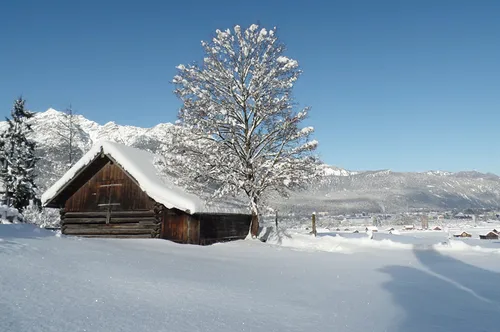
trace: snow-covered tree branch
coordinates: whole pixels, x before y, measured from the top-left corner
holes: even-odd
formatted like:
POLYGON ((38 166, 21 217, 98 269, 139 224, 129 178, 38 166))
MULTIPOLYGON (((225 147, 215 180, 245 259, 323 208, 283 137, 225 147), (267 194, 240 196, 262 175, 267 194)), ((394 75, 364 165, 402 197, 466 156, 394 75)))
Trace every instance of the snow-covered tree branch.
POLYGON ((292 95, 292 90, 301 73, 298 62, 284 55, 286 47, 278 39, 275 28, 268 30, 254 24, 246 29, 236 26, 231 30, 217 30, 214 38, 209 42, 202 42, 205 57, 201 65, 178 65, 178 74, 172 79, 176 86, 175 93, 184 102, 179 114, 181 125, 189 129, 188 137, 177 142, 174 147, 189 160, 183 165, 194 176, 218 184, 219 194, 244 192, 248 198, 253 217, 251 232, 254 237, 258 231, 258 216, 266 193, 273 190, 285 193, 287 188, 297 187, 316 175, 316 159, 312 153, 317 148, 317 141, 310 139, 314 128, 301 126, 308 114, 309 108, 297 110, 292 95))

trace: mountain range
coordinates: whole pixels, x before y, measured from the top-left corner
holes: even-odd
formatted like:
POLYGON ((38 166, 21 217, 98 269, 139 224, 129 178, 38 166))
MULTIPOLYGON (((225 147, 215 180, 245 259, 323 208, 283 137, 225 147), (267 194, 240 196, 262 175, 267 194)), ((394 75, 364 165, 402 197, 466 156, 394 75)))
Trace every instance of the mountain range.
MULTIPOLYGON (((413 209, 441 210, 464 209, 497 209, 500 205, 500 177, 494 174, 486 174, 473 171, 453 172, 438 171, 418 172, 395 172, 388 170, 366 171, 351 171, 329 165, 323 164, 321 178, 304 190, 292 193, 288 199, 277 198, 269 205, 287 213, 294 213, 307 216, 313 211, 320 211, 331 215, 336 214, 364 212, 385 213, 403 212, 413 209)), ((73 160, 78 159, 98 140, 109 140, 155 152, 172 142, 174 124, 162 123, 150 128, 119 125, 113 122, 101 125, 80 115, 73 116, 75 150, 73 160)), ((34 130, 31 138, 37 142, 37 152, 40 159, 38 166, 39 171, 38 184, 41 191, 45 190, 69 168, 69 157, 64 123, 68 122, 64 113, 52 109, 38 113, 30 120, 34 130)), ((6 127, 6 122, 0 122, 0 130, 6 127)))

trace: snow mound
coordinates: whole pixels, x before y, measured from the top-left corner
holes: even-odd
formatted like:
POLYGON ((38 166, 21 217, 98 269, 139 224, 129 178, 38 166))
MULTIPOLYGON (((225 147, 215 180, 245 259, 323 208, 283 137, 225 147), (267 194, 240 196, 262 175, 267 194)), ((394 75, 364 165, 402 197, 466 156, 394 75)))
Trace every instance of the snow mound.
POLYGON ((296 233, 280 230, 278 233, 274 232, 268 238, 267 243, 297 249, 309 251, 318 251, 335 252, 348 253, 357 251, 364 248, 395 249, 413 249, 413 245, 393 241, 389 239, 376 240, 372 240, 368 234, 358 233, 360 234, 320 234, 316 237, 310 234, 296 233))
POLYGON ((23 218, 22 214, 20 214, 18 210, 12 207, 10 207, 6 205, 0 205, 0 224, 8 224, 22 222, 23 218))
POLYGON ((471 245, 460 240, 453 240, 443 241, 439 238, 418 238, 388 234, 367 233, 319 233, 316 238, 312 234, 304 233, 299 231, 281 230, 277 232, 273 230, 265 243, 306 251, 318 251, 348 253, 358 252, 375 249, 390 250, 434 250, 442 252, 470 252, 500 254, 500 247, 496 248, 489 248, 477 245, 471 245))
POLYGON ((455 240, 451 240, 443 243, 436 244, 432 247, 437 251, 446 252, 454 251, 455 252, 470 252, 489 253, 500 254, 500 249, 492 248, 488 248, 477 245, 469 245, 463 241, 455 240))
POLYGON ((58 236, 57 232, 52 231, 41 228, 36 225, 32 224, 0 224, 0 239, 11 238, 32 238, 55 237, 60 237, 60 235, 58 236))

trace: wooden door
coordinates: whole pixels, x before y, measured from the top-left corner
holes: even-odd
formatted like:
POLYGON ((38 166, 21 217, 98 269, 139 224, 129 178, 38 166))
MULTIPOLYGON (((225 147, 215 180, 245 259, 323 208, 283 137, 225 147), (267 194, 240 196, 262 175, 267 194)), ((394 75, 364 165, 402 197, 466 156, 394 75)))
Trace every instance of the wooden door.
POLYGON ((163 220, 162 225, 161 238, 166 239, 173 241, 182 243, 186 243, 187 239, 187 231, 186 216, 183 212, 171 209, 166 209, 163 213, 163 220))
POLYGON ((162 238, 170 240, 177 242, 184 242, 184 234, 185 232, 184 227, 185 225, 183 215, 172 210, 166 210, 164 213, 163 227, 162 238))
POLYGON ((106 223, 110 223, 112 215, 112 211, 120 210, 121 203, 120 202, 120 196, 122 184, 120 183, 101 183, 97 185, 97 205, 100 211, 106 211, 106 223))
POLYGON ((192 244, 200 244, 200 221, 192 216, 186 216, 187 218, 187 228, 188 232, 187 237, 187 243, 192 244))
POLYGON ((181 243, 198 244, 200 243, 200 224, 199 220, 183 212, 176 210, 172 210, 166 209, 163 213, 163 219, 161 231, 161 238, 181 243))

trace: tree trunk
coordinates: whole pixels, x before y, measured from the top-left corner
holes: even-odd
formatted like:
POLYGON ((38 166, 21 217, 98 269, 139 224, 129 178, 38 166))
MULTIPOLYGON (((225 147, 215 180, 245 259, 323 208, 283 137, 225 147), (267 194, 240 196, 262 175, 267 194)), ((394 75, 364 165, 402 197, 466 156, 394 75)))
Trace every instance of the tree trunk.
POLYGON ((258 234, 259 226, 259 219, 258 214, 253 211, 252 212, 252 216, 250 228, 250 231, 252 238, 256 238, 258 234))
POLYGON ((259 228, 259 216, 258 201, 256 197, 252 197, 254 198, 251 198, 251 204, 252 216, 251 221, 250 228, 249 232, 252 238, 256 238, 258 234, 259 228))

